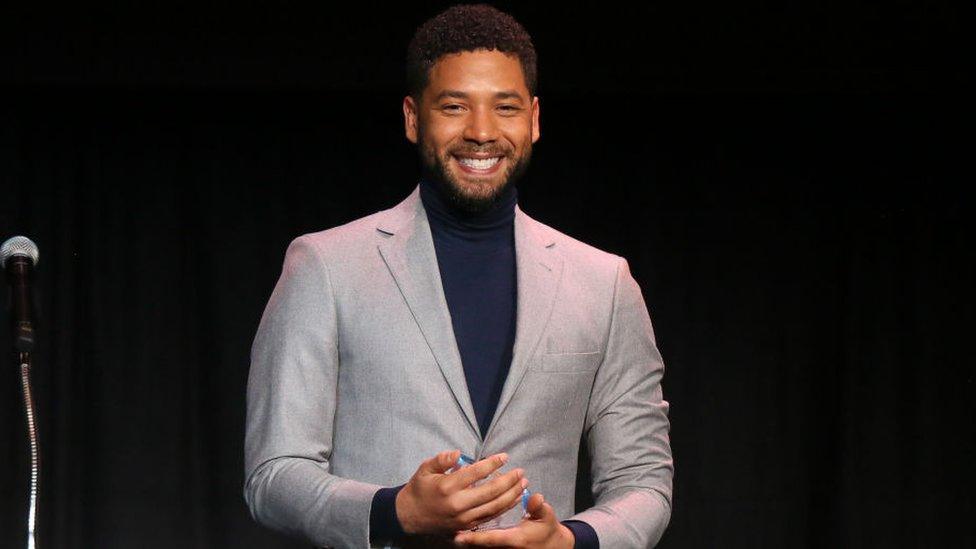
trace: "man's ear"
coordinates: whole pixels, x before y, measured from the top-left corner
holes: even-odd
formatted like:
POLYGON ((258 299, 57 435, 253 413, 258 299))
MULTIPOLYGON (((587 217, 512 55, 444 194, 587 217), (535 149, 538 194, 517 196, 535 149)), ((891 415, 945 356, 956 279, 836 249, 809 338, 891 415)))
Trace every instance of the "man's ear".
POLYGON ((411 95, 404 96, 403 105, 403 109, 406 139, 415 144, 418 142, 418 130, 417 121, 418 111, 416 103, 411 95))
POLYGON ((533 97, 532 104, 532 142, 535 143, 541 136, 539 120, 540 109, 539 104, 539 98, 537 97, 533 97))

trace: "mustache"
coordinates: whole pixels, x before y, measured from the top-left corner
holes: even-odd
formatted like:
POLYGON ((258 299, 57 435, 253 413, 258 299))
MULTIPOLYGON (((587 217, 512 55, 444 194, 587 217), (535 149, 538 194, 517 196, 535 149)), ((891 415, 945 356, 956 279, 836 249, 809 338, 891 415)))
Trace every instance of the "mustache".
POLYGON ((489 147, 479 148, 466 147, 449 150, 449 154, 456 155, 468 155, 485 154, 493 156, 509 156, 510 152, 509 150, 496 147, 489 147))

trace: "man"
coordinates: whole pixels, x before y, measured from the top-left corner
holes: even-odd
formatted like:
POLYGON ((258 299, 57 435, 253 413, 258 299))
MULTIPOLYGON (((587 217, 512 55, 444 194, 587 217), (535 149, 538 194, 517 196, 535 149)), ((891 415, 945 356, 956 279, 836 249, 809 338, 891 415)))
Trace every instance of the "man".
POLYGON ((254 341, 248 390, 245 497, 255 519, 268 526, 328 546, 460 544, 523 547, 650 547, 658 541, 670 518, 672 468, 666 404, 660 389, 663 367, 640 290, 622 259, 587 246, 527 217, 517 206, 516 178, 524 172, 540 132, 534 48, 525 30, 511 17, 484 5, 453 7, 418 28, 407 55, 410 93, 403 101, 406 137, 418 146, 422 167, 421 185, 400 205, 343 226, 295 239, 286 253, 285 264, 254 341), (577 456, 582 438, 591 456, 595 506, 574 515, 577 456), (470 529, 518 505, 524 486, 532 490, 527 516, 514 528, 475 532, 470 529), (449 472, 462 451, 480 458, 472 466, 449 472))

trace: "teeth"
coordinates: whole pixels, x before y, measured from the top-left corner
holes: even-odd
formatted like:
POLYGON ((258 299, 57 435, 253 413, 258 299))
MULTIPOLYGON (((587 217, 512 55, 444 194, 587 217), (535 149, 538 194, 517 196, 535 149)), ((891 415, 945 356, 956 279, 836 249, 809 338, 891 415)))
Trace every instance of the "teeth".
POLYGON ((481 170, 489 169, 494 166, 500 161, 501 157, 495 157, 483 159, 478 159, 458 157, 459 163, 471 168, 481 170))

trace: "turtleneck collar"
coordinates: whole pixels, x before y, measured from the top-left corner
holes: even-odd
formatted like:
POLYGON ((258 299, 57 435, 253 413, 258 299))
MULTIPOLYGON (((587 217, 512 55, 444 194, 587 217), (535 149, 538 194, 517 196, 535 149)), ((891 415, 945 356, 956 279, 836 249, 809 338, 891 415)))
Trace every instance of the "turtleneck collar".
POLYGON ((508 186, 492 207, 485 212, 473 213, 463 211, 450 202, 436 184, 423 179, 420 183, 420 194, 434 238, 444 243, 468 246, 477 243, 480 247, 493 248, 513 245, 514 233, 513 234, 517 190, 515 185, 508 186))

